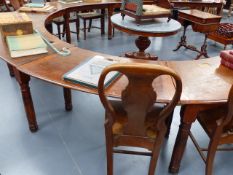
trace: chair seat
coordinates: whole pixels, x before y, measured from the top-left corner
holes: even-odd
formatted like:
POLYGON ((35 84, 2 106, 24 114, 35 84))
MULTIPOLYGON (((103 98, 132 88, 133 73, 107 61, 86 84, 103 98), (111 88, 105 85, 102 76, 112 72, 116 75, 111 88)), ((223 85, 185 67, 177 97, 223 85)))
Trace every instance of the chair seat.
MULTIPOLYGON (((64 23, 65 21, 64 17, 62 16, 60 17, 55 18, 54 17, 53 22, 58 23, 64 23)), ((71 13, 69 21, 72 21, 77 20, 77 17, 76 13, 71 13)))
MULTIPOLYGON (((217 126, 217 121, 219 120, 220 122, 222 118, 227 115, 227 107, 228 106, 224 105, 217 108, 204 111, 199 113, 197 118, 199 122, 203 128, 206 132, 209 137, 211 138, 217 126)), ((232 142, 233 144, 233 128, 226 126, 225 126, 223 130, 223 132, 221 136, 221 139, 219 140, 219 144, 223 144, 232 142)))
MULTIPOLYGON (((121 101, 114 100, 110 100, 110 102, 115 110, 117 118, 116 117, 116 121, 114 121, 112 129, 114 135, 118 135, 123 134, 124 127, 127 123, 127 117, 126 112, 123 107, 121 101)), ((146 117, 145 122, 146 136, 153 139, 157 137, 156 125, 158 118, 157 118, 153 116, 158 116, 158 114, 163 108, 165 106, 160 104, 160 105, 157 104, 153 106, 153 107, 150 111, 146 117)))
POLYGON ((102 14, 101 13, 93 12, 87 12, 85 13, 78 13, 78 17, 80 17, 84 19, 87 18, 85 19, 92 18, 96 18, 94 17, 98 18, 102 16, 102 14))
POLYGON ((143 5, 143 15, 151 15, 149 16, 154 15, 169 15, 171 14, 171 10, 169 9, 165 9, 167 8, 160 7, 156 5, 143 5))

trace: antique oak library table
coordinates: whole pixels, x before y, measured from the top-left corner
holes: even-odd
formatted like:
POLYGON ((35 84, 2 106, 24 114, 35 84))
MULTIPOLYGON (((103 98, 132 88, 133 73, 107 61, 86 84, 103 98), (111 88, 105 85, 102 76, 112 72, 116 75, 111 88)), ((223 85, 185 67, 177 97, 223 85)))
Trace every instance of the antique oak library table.
MULTIPOLYGON (((66 15, 65 11, 69 11, 83 9, 88 9, 91 7, 101 6, 101 3, 83 3, 79 4, 65 5, 55 2, 51 3, 56 6, 58 10, 50 14, 38 13, 27 13, 33 21, 33 26, 37 29, 52 43, 59 49, 65 47, 71 49, 71 55, 64 57, 57 54, 49 48, 49 53, 39 55, 16 58, 11 58, 5 42, 0 37, 0 57, 11 67, 13 72, 20 87, 26 114, 30 130, 33 132, 37 131, 38 127, 29 85, 30 77, 34 77, 60 86, 64 88, 65 105, 67 110, 72 110, 71 93, 71 89, 77 90, 89 93, 97 94, 97 90, 85 87, 80 85, 67 82, 62 79, 62 75, 70 70, 85 60, 96 55, 102 55, 106 57, 118 60, 121 62, 139 62, 164 65, 169 67, 176 71, 181 77, 183 84, 183 92, 179 104, 183 106, 181 113, 181 122, 174 149, 170 165, 170 172, 178 172, 181 161, 188 137, 188 133, 192 124, 196 119, 196 113, 201 110, 223 103, 227 101, 228 92, 233 81, 233 71, 225 67, 219 65, 221 61, 219 57, 204 59, 206 60, 188 61, 156 61, 137 59, 138 60, 117 57, 79 48, 60 40, 56 37, 48 32, 44 26, 55 17, 59 16, 66 15)), ((171 95, 174 91, 174 87, 173 80, 169 77, 162 77, 156 81, 155 88, 158 88, 158 98, 159 102, 165 103, 171 100, 171 95)), ((122 77, 107 88, 107 95, 114 97, 120 97, 119 91, 127 84, 125 77, 122 77)), ((104 8, 112 3, 107 2, 103 2, 104 8)))

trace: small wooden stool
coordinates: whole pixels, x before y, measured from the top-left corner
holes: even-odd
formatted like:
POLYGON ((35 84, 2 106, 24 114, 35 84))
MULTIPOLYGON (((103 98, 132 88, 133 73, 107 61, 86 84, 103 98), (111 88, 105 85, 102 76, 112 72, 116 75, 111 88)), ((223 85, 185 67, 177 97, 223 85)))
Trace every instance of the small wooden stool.
POLYGON ((233 46, 233 24, 229 23, 221 23, 216 31, 209 34, 208 37, 208 38, 213 40, 222 44, 224 44, 224 50, 225 50, 227 45, 230 44, 232 44, 233 46))

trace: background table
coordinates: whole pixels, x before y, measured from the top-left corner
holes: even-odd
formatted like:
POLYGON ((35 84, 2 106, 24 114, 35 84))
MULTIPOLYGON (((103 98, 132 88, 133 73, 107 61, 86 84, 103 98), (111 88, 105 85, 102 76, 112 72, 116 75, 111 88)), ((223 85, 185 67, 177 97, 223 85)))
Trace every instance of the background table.
POLYGON ((181 28, 181 24, 178 22, 172 19, 168 22, 168 18, 159 18, 146 20, 142 20, 139 25, 137 24, 135 19, 128 16, 125 16, 124 20, 122 20, 122 18, 120 14, 116 14, 111 17, 111 21, 114 28, 116 28, 121 31, 126 33, 135 35, 139 35, 139 36, 135 41, 136 46, 139 50, 138 52, 134 52, 126 53, 125 56, 130 58, 151 59, 157 59, 158 57, 145 52, 145 50, 149 47, 151 42, 150 41, 148 37, 164 37, 176 34, 181 28))

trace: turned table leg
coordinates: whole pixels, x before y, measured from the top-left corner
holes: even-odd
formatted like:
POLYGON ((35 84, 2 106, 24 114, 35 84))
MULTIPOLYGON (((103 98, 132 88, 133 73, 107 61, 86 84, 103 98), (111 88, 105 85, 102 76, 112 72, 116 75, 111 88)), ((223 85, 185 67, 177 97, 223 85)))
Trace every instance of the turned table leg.
POLYGON ((145 50, 150 46, 151 42, 148 37, 139 36, 135 41, 135 43, 137 47, 140 50, 137 52, 130 52, 125 54, 126 57, 130 58, 143 59, 152 60, 156 60, 159 58, 156 56, 148 54, 150 53, 145 53, 145 50))
MULTIPOLYGON (((172 173, 178 173, 182 157, 185 149, 189 134, 192 123, 193 122, 194 122, 196 117, 196 113, 193 113, 193 107, 192 105, 188 105, 186 106, 182 106, 180 114, 181 116, 181 123, 179 127, 179 130, 177 135, 176 140, 174 147, 170 164, 169 168, 169 172, 172 173)), ((194 108, 195 110, 195 107, 194 108)))
POLYGON ((34 109, 34 107, 32 99, 29 85, 30 77, 30 76, 19 71, 15 68, 13 68, 16 79, 19 84, 21 91, 23 101, 26 114, 30 131, 32 132, 36 132, 38 129, 37 120, 36 122, 36 117, 34 109))
POLYGON ((179 131, 178 132, 173 150, 172 156, 169 167, 169 172, 172 173, 178 173, 179 171, 180 165, 185 149, 188 138, 192 123, 195 121, 197 116, 198 112, 212 108, 216 108, 217 106, 221 105, 221 103, 219 103, 214 104, 209 104, 185 105, 181 107, 181 111, 180 113, 181 119, 181 123, 179 127, 179 131))
POLYGON ((71 111, 72 109, 72 100, 71 89, 67 88, 64 87, 63 90, 64 97, 65 103, 65 107, 66 111, 71 111))

